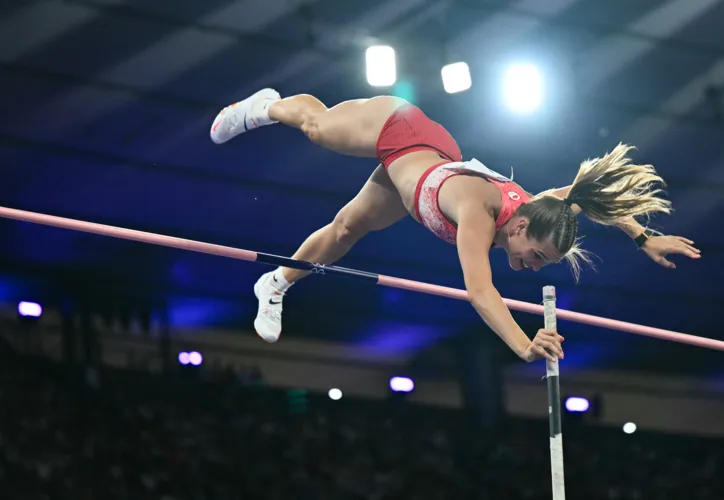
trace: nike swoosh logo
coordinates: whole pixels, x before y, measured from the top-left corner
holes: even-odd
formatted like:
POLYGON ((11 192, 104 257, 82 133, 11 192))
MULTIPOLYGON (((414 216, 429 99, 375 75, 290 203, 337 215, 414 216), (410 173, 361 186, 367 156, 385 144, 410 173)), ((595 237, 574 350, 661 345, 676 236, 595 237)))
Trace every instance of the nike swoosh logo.
POLYGON ((281 304, 282 302, 281 300, 277 302, 276 302, 271 299, 269 299, 269 304, 276 305, 281 304))

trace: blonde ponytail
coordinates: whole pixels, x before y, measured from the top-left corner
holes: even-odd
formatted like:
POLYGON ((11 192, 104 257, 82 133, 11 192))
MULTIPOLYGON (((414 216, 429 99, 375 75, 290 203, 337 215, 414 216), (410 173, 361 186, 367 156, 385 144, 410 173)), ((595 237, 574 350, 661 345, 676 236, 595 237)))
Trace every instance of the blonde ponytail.
POLYGON ((587 217, 600 224, 612 225, 623 219, 630 217, 649 216, 656 213, 671 213, 671 202, 659 197, 665 184, 652 165, 639 165, 632 163, 627 154, 634 147, 620 143, 614 150, 602 157, 588 160, 582 163, 566 199, 562 200, 544 193, 518 209, 517 214, 529 219, 528 236, 539 241, 551 238, 557 250, 569 264, 577 282, 584 263, 593 266, 592 255, 580 247, 580 239, 577 234, 578 223, 571 205, 576 204, 587 217))
POLYGON ((588 218, 600 224, 611 225, 623 218, 645 216, 660 212, 668 214, 671 210, 671 202, 658 197, 666 183, 656 172, 652 165, 640 165, 632 163, 626 154, 635 147, 620 143, 614 150, 602 157, 583 162, 569 192, 568 199, 569 203, 575 203, 588 218))

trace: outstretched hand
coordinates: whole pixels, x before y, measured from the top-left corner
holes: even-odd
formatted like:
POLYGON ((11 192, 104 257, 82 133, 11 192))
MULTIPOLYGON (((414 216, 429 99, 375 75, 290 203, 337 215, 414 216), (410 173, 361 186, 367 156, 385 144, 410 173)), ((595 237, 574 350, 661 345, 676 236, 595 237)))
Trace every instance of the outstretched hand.
POLYGON ((535 337, 520 357, 527 362, 532 362, 544 358, 554 362, 559 358, 563 358, 564 356, 561 344, 565 339, 556 332, 551 330, 540 329, 535 337))
POLYGON ((667 268, 675 269, 676 265, 665 257, 670 254, 681 254, 693 259, 697 259, 701 257, 700 251, 693 246, 694 242, 685 238, 677 236, 652 236, 642 245, 642 250, 655 262, 667 268))

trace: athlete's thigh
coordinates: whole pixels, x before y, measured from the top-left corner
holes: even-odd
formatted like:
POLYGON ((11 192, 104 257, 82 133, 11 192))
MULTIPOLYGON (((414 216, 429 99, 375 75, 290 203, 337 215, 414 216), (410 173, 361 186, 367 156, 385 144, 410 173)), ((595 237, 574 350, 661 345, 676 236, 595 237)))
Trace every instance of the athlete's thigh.
POLYGON ((341 210, 339 215, 350 225, 360 225, 371 231, 380 230, 390 226, 408 215, 397 190, 393 184, 383 166, 379 165, 372 174, 358 194, 341 210))
POLYGON ((389 96, 378 96, 372 98, 347 101, 339 104, 316 116, 320 144, 329 149, 342 154, 363 157, 376 157, 376 145, 383 127, 395 109, 406 102, 401 99, 389 96))

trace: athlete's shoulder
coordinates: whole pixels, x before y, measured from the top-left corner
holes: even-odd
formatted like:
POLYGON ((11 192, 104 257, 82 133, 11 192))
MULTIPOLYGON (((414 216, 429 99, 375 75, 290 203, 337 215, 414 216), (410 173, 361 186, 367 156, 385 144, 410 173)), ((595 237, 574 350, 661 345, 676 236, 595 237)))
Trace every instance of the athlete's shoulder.
POLYGON ((438 200, 439 206, 445 215, 455 220, 459 218, 462 211, 470 210, 479 214, 486 213, 493 219, 501 207, 501 196, 498 188, 481 176, 456 175, 447 180, 445 187, 441 190, 438 200))
POLYGON ((444 166, 445 169, 462 173, 472 174, 500 182, 508 182, 512 181, 512 168, 511 171, 511 176, 508 177, 490 168, 475 158, 466 161, 450 163, 444 166))

